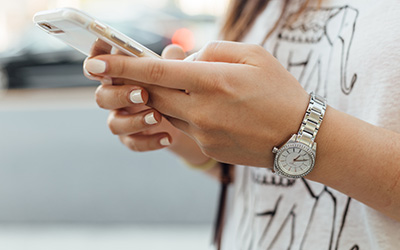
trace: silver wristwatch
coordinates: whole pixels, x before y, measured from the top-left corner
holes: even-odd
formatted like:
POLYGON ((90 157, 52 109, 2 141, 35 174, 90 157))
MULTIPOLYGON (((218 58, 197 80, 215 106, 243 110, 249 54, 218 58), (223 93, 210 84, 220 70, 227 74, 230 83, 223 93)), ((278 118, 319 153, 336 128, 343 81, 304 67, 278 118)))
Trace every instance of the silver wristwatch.
POLYGON ((275 154, 274 166, 273 170, 275 174, 291 179, 304 177, 311 172, 315 164, 317 143, 314 142, 323 119, 327 106, 325 98, 317 95, 312 92, 311 91, 309 104, 299 130, 297 134, 292 135, 290 139, 282 146, 280 148, 274 147, 272 152, 275 154))

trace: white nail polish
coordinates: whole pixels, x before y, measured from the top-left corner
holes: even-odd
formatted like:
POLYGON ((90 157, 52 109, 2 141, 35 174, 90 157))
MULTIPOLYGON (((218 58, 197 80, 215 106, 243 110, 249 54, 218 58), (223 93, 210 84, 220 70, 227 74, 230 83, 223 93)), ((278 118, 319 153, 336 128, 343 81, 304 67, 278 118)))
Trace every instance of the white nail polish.
POLYGON ((168 137, 165 137, 160 140, 160 144, 163 146, 167 146, 171 145, 171 144, 168 137))
POLYGON ((154 116, 154 112, 153 112, 151 113, 150 113, 145 116, 145 121, 147 124, 152 125, 158 123, 154 116))
POLYGON ((142 97, 142 90, 138 89, 140 90, 135 90, 131 91, 131 92, 129 97, 131 102, 135 104, 145 103, 144 102, 144 101, 142 97))
POLYGON ((88 72, 96 74, 104 73, 106 69, 106 62, 100 60, 94 59, 90 59, 86 61, 85 67, 88 72))

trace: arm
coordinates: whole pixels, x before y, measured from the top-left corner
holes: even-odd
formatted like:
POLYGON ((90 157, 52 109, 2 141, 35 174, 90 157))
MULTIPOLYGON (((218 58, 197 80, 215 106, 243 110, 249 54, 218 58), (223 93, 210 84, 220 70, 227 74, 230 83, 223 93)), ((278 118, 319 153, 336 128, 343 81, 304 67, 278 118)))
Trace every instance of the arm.
POLYGON ((318 149, 315 168, 307 177, 308 179, 322 183, 350 196, 371 207, 399 221, 400 220, 400 134, 378 127, 377 127, 329 107, 316 140, 318 144, 318 149))
MULTIPOLYGON (((201 149, 206 155, 223 162, 260 167, 272 167, 274 158, 271 151, 274 146, 280 145, 292 134, 296 133, 303 118, 309 99, 309 95, 298 82, 274 57, 258 46, 238 43, 216 42, 208 45, 197 54, 197 62, 182 62, 162 60, 130 59, 118 56, 100 56, 95 59, 103 62, 102 67, 93 69, 95 74, 117 76, 141 81, 152 97, 150 105, 169 117, 169 122, 196 140, 201 149)), ((338 190, 395 219, 400 221, 400 187, 398 183, 400 176, 400 134, 379 128, 328 107, 325 117, 316 140, 318 144, 318 151, 315 169, 307 178, 320 182, 338 190)))

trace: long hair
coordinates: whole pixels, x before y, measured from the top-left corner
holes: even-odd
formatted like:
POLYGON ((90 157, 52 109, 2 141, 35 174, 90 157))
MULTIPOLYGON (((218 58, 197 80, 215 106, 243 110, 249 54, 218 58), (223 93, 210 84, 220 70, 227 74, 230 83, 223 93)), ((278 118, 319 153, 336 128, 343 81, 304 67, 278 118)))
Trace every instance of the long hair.
MULTIPOLYGON (((221 30, 221 35, 224 40, 237 41, 241 40, 246 35, 250 28, 254 23, 256 19, 265 9, 270 1, 271 0, 231 0, 231 1, 226 18, 221 30)), ((279 0, 284 2, 283 7, 281 11, 280 17, 273 27, 266 36, 264 42, 277 28, 281 19, 284 17, 288 4, 292 1, 299 1, 297 0, 279 0)), ((297 13, 293 16, 294 20, 305 10, 311 1, 312 0, 303 0, 303 2, 297 13)), ((315 0, 318 1, 318 6, 320 6, 322 0, 315 0)))

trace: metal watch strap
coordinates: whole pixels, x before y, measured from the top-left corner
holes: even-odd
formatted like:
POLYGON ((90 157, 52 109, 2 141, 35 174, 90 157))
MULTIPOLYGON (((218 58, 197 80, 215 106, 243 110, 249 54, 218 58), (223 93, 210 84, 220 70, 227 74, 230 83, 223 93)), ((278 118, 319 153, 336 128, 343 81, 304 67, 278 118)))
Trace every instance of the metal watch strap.
POLYGON ((299 130, 296 141, 307 145, 311 147, 313 144, 316 137, 324 116, 327 106, 326 99, 312 92, 310 94, 310 101, 307 110, 299 130))

